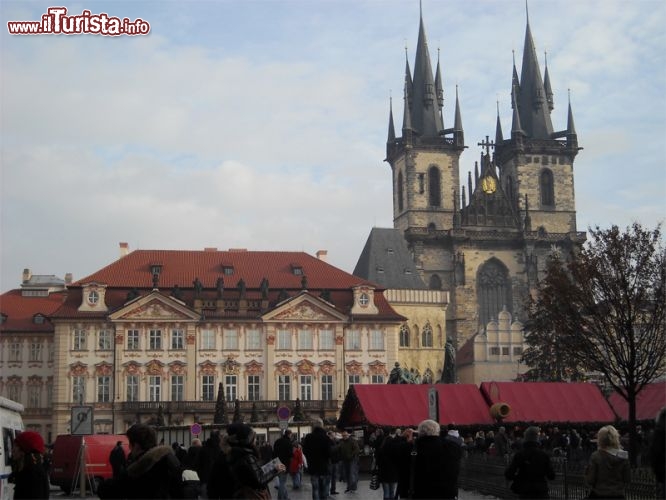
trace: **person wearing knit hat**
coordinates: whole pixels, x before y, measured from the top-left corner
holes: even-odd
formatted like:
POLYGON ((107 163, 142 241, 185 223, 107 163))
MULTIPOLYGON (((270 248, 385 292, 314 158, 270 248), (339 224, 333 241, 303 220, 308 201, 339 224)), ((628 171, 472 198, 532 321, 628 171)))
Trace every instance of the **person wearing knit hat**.
POLYGON ((522 449, 515 454, 510 464, 505 471, 505 479, 512 481, 511 490, 522 499, 540 499, 549 498, 548 487, 548 480, 555 480, 555 473, 548 454, 541 449, 538 441, 539 427, 531 426, 525 430, 522 449))
POLYGON ((32 431, 24 431, 15 438, 13 445, 12 458, 13 458, 12 471, 9 481, 14 483, 14 499, 45 499, 49 498, 50 487, 47 473, 43 465, 43 454, 45 450, 44 440, 39 433, 32 431))

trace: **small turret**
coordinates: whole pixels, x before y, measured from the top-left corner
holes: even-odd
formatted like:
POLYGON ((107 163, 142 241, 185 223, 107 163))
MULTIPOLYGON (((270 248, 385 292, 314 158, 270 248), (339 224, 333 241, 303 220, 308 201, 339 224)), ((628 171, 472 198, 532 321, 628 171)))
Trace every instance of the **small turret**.
POLYGON ((551 86, 547 63, 547 53, 544 53, 545 62, 544 83, 544 88, 546 96, 546 100, 548 105, 549 110, 551 113, 554 108, 554 103, 553 94, 551 86))
POLYGON ((570 93, 569 94, 568 112, 567 129, 566 135, 567 143, 567 148, 574 150, 580 149, 578 147, 577 134, 575 128, 574 120, 573 115, 571 104, 570 93))
POLYGON ((458 93, 458 87, 456 84, 456 99, 455 108, 454 131, 454 144, 459 147, 464 147, 464 134, 461 116, 459 100, 458 93))

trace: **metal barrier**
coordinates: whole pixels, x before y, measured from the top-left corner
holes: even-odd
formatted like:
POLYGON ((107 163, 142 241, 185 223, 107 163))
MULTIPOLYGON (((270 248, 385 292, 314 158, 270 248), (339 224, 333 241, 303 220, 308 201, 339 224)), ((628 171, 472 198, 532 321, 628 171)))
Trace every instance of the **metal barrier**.
MULTIPOLYGON (((483 494, 490 495, 504 499, 513 499, 518 497, 510 490, 510 483, 504 479, 504 471, 511 457, 498 457, 490 456, 484 453, 471 453, 462 459, 459 480, 460 488, 477 491, 483 494)), ((587 463, 579 460, 572 462, 564 457, 551 457, 553 465, 556 472, 556 479, 549 482, 550 498, 556 500, 581 500, 586 498, 589 493, 589 489, 585 483, 585 468, 587 463)), ((632 480, 626 491, 626 500, 651 500, 656 498, 656 483, 654 475, 649 468, 637 468, 632 470, 632 480)))

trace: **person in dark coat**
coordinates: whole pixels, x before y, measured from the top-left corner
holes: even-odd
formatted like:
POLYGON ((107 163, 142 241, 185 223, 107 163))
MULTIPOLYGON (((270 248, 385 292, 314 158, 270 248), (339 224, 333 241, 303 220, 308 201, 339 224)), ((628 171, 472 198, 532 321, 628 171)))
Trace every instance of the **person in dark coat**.
POLYGON ((228 429, 228 443, 230 447, 227 464, 229 468, 230 475, 233 479, 236 487, 232 498, 271 498, 268 489, 268 483, 278 475, 286 471, 285 465, 281 464, 272 470, 268 471, 263 470, 261 465, 258 451, 255 444, 256 434, 247 424, 232 424, 228 429))
POLYGON ((183 498, 182 468, 171 447, 167 445, 158 445, 154 428, 143 424, 135 424, 128 429, 126 433, 129 441, 130 451, 126 468, 117 481, 105 481, 100 487, 98 493, 101 498, 132 499, 156 499, 183 498))
POLYGON ((213 431, 209 437, 204 443, 199 454, 198 467, 196 470, 199 476, 201 483, 201 493, 204 498, 207 496, 207 481, 210 476, 213 465, 221 452, 221 439, 219 431, 213 431))
POLYGON ((127 459, 125 451, 122 446, 122 441, 117 441, 115 446, 110 453, 109 458, 109 462, 112 467, 112 475, 113 479, 117 480, 125 469, 127 464, 127 459))
POLYGON ((505 478, 513 482, 510 489, 522 499, 549 499, 548 480, 555 480, 555 473, 548 454, 540 448, 538 441, 539 429, 532 425, 525 430, 522 450, 516 453, 505 471, 505 478))
POLYGON ((172 444, 172 448, 181 465, 185 466, 186 461, 187 457, 187 450, 177 442, 173 442, 172 444))
POLYGON ((450 453, 440 434, 440 424, 433 420, 423 420, 418 427, 418 436, 416 440, 416 456, 413 471, 414 476, 413 481, 414 490, 413 499, 451 499, 456 497, 451 495, 452 490, 457 490, 457 485, 452 485, 450 476, 444 472, 453 465, 449 463, 450 453))
POLYGON ((400 445, 395 429, 392 429, 388 435, 384 439, 379 448, 375 450, 375 457, 378 470, 378 475, 383 491, 383 496, 384 500, 396 498, 395 497, 399 476, 399 469, 398 469, 400 445))
POLYGON ((39 433, 32 431, 25 431, 20 433, 14 441, 12 453, 12 472, 9 477, 9 482, 14 483, 14 499, 48 499, 50 491, 49 479, 43 464, 43 455, 46 451, 43 439, 39 433))
MULTIPOLYGON (((292 432, 287 428, 282 436, 275 441, 273 448, 273 457, 279 458, 286 468, 287 472, 289 469, 293 453, 292 432)), ((288 472, 280 474, 279 477, 278 500, 288 500, 288 495, 286 487, 287 482, 288 472)))
POLYGON ((460 465, 463 455, 463 440, 460 436, 458 431, 450 425, 447 432, 443 439, 443 448, 445 456, 446 468, 443 472, 446 489, 445 494, 445 498, 449 498, 454 499, 458 497, 458 481, 460 470, 460 465))
POLYGON ((315 418, 312 424, 312 432, 305 436, 302 443, 303 451, 307 461, 308 467, 308 472, 311 478, 313 500, 324 500, 329 497, 329 492, 332 466, 331 459, 333 444, 323 427, 323 423, 321 419, 315 418))
POLYGON ((398 448, 398 464, 397 462, 399 473, 397 490, 399 498, 409 498, 410 480, 412 465, 412 460, 411 453, 414 447, 414 443, 416 438, 414 429, 406 428, 398 438, 397 446, 398 448))

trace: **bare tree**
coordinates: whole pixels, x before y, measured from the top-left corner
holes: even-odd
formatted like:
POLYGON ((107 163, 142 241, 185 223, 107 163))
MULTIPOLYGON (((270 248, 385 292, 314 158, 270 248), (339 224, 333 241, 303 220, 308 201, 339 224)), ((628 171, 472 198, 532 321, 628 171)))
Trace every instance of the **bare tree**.
POLYGON ((529 346, 522 359, 540 369, 558 362, 561 380, 563 372, 578 373, 583 370, 599 373, 629 404, 630 451, 633 463, 636 455, 636 397, 645 386, 664 374, 666 361, 666 256, 659 227, 653 230, 643 229, 640 224, 635 223, 623 231, 616 226, 606 230, 590 229, 590 238, 585 247, 564 262, 555 256, 548 262, 545 276, 539 284, 537 297, 530 300, 529 317, 526 327, 526 341, 529 346))

